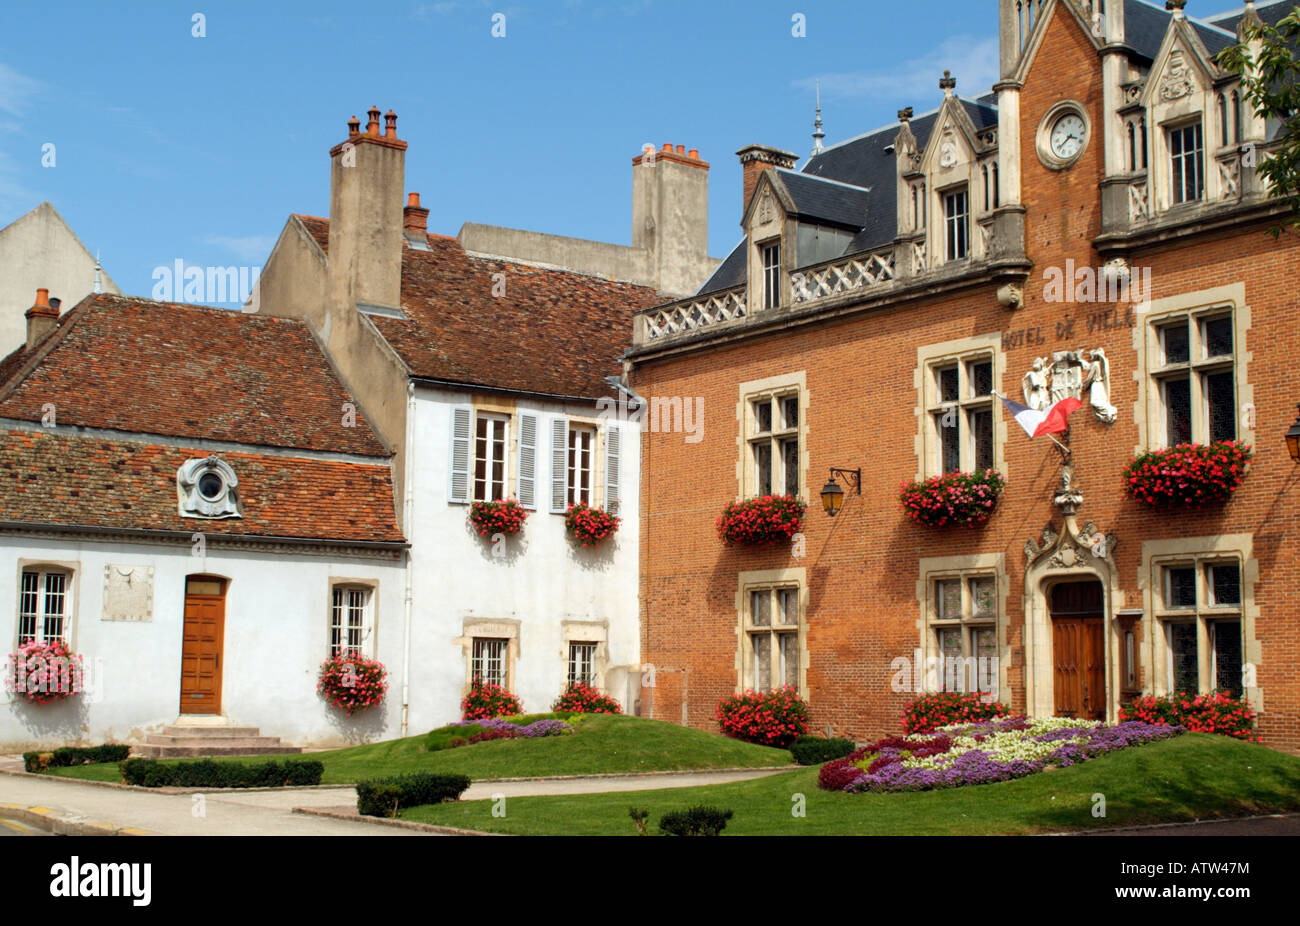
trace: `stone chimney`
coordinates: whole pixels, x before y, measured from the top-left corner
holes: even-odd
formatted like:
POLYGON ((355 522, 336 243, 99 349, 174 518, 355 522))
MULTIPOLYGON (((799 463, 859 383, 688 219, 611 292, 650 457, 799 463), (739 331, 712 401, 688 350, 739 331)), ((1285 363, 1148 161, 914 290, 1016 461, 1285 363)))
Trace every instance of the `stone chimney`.
POLYGON ((407 203, 403 210, 403 231, 408 244, 413 248, 427 251, 427 221, 430 210, 420 206, 420 193, 411 191, 408 195, 407 203))
POLYGON ((658 151, 649 146, 633 160, 632 247, 649 252, 650 274, 660 292, 668 294, 686 294, 694 291, 712 268, 708 258, 708 185, 709 163, 701 159, 697 149, 666 143, 658 151))
POLYGON ((365 132, 360 132, 360 122, 354 115, 348 123, 348 138, 331 149, 331 186, 329 243, 329 288, 334 297, 348 305, 362 303, 395 308, 400 306, 400 282, 404 224, 402 201, 406 142, 397 138, 396 115, 390 110, 384 117, 385 126, 381 135, 379 108, 371 107, 365 132))
POLYGON ((742 186, 742 215, 747 208, 759 178, 764 171, 776 168, 793 169, 798 157, 793 153, 772 147, 752 144, 737 151, 743 171, 742 186))
POLYGON ((50 304, 48 288, 38 288, 36 296, 35 304, 25 312, 25 316, 27 320, 27 336, 26 349, 31 350, 47 337, 57 327, 59 315, 58 308, 50 304))

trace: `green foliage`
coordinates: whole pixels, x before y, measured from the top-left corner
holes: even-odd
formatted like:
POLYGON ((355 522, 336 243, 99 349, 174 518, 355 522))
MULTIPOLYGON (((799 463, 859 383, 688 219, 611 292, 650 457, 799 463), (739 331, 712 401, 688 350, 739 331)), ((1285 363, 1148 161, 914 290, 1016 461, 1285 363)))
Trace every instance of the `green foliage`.
POLYGON ((395 817, 399 809, 456 800, 471 784, 469 776, 456 774, 418 773, 409 775, 358 782, 356 786, 358 812, 363 815, 387 817, 395 817))
POLYGON ((733 810, 700 805, 685 810, 666 813, 660 818, 659 829, 663 834, 676 836, 718 836, 733 816, 733 810))
POLYGON ((49 752, 32 751, 23 754, 25 770, 29 772, 41 772, 48 768, 52 768, 122 761, 128 758, 130 750, 129 745, 105 744, 93 747, 62 747, 49 752))
MULTIPOLYGON (((1253 159, 1259 176, 1266 182, 1271 197, 1286 201, 1296 213, 1300 213, 1300 63, 1296 58, 1295 48, 1300 47, 1300 5, 1273 26, 1258 20, 1246 27, 1244 41, 1221 51, 1216 60, 1221 67, 1240 76, 1244 102, 1251 106, 1257 117, 1280 122, 1284 128, 1277 143, 1269 143, 1267 153, 1257 151, 1248 143, 1242 155, 1253 159), (1250 44, 1258 41, 1258 50, 1253 53, 1250 44)), ((1293 215, 1284 225, 1293 229, 1300 228, 1300 215, 1293 215)), ((1276 239, 1285 226, 1280 225, 1270 229, 1276 239)))
POLYGON ((789 749, 795 760, 801 765, 815 765, 848 756, 856 748, 854 741, 843 738, 825 738, 809 736, 800 736, 790 744, 789 749))
POLYGON ((648 818, 650 813, 648 808, 633 806, 629 808, 629 816, 633 821, 636 827, 638 836, 645 836, 648 818))
POLYGON ((147 787, 197 787, 230 788, 281 787, 319 785, 324 769, 320 761, 298 761, 250 763, 217 762, 209 759, 173 764, 162 764, 158 760, 137 758, 124 760, 120 765, 121 777, 129 784, 147 787))

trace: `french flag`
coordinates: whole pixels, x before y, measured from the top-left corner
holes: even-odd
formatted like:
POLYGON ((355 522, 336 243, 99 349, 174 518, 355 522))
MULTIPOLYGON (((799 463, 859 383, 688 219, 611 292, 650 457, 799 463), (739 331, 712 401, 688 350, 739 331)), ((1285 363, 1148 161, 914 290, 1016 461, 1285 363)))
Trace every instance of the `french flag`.
POLYGON ((1072 397, 1067 397, 1055 403, 1045 410, 1034 410, 1026 406, 999 395, 1007 410, 1031 438, 1038 436, 1064 432, 1068 429, 1068 415, 1083 405, 1082 401, 1072 397))

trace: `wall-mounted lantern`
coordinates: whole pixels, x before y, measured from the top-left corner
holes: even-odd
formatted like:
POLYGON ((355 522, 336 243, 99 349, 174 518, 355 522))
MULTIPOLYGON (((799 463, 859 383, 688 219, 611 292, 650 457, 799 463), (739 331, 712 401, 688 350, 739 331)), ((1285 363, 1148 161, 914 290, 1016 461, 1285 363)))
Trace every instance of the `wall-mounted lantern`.
POLYGON ((826 485, 821 491, 821 498, 825 512, 833 518, 843 506, 844 491, 835 480, 837 474, 843 476, 847 483, 851 484, 856 494, 860 495, 861 469, 848 469, 832 467, 830 471, 830 479, 826 485))

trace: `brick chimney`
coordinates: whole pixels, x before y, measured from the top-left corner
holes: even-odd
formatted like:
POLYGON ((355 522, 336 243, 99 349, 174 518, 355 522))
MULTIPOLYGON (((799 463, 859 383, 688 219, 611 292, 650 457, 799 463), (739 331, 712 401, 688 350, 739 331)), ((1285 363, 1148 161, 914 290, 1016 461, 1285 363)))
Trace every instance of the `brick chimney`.
POLYGON ((31 350, 53 331, 57 326, 59 315, 58 308, 50 304, 48 288, 38 288, 36 296, 35 304, 25 312, 25 316, 27 320, 27 336, 26 349, 31 350))
POLYGON ((403 211, 403 229, 405 237, 410 246, 417 249, 427 250, 427 221, 429 210, 420 206, 420 193, 411 191, 408 195, 407 203, 403 211))
POLYGON ((397 115, 390 110, 384 117, 385 126, 381 134, 379 107, 370 108, 365 132, 360 132, 360 121, 354 116, 348 123, 348 138, 331 149, 331 188, 329 242, 329 287, 334 297, 348 305, 363 303, 397 308, 400 303, 400 280, 404 225, 402 201, 406 142, 397 137, 397 115))
POLYGON ((709 272, 708 247, 708 185, 709 163, 701 159, 697 149, 665 142, 658 151, 648 144, 642 153, 632 159, 633 173, 632 247, 648 251, 656 287, 661 293, 684 295, 694 291, 709 272))
POLYGON ((798 157, 793 153, 772 147, 752 144, 737 151, 743 171, 742 186, 742 214, 747 210, 750 200, 759 178, 764 171, 776 168, 793 169, 798 157))

